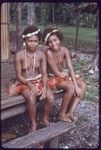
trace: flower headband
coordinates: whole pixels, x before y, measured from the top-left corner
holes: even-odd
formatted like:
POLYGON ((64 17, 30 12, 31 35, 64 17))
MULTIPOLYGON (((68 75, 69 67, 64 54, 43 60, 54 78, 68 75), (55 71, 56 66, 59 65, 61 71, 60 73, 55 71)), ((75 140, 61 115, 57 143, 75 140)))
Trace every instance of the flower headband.
POLYGON ((59 30, 55 29, 53 31, 48 33, 45 38, 44 40, 46 45, 48 39, 51 34, 58 31, 59 30))
POLYGON ((39 28, 37 31, 30 33, 29 33, 26 35, 22 35, 22 38, 29 37, 31 37, 33 35, 39 34, 37 33, 41 30, 39 28))

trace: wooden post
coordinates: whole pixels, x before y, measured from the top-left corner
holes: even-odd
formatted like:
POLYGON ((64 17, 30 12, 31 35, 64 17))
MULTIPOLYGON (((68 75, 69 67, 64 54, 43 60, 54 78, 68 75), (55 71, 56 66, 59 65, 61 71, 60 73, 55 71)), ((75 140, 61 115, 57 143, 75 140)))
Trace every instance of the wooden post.
POLYGON ((53 148, 55 148, 53 149, 58 148, 59 144, 58 145, 59 139, 57 135, 56 137, 55 137, 48 141, 44 142, 44 148, 46 149, 53 148))
POLYGON ((8 3, 3 3, 1 6, 1 60, 7 60, 9 57, 9 31, 8 28, 9 30, 8 25, 9 27, 8 20, 8 14, 9 16, 8 9, 8 3))

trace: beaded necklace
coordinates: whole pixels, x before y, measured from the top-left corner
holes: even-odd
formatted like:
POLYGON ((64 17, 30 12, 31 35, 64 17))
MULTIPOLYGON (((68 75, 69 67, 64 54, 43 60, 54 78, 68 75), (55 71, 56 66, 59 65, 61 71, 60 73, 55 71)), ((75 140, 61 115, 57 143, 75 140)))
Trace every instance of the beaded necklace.
POLYGON ((36 51, 33 56, 28 56, 27 52, 26 51, 25 49, 25 55, 26 67, 26 71, 27 77, 29 77, 28 68, 27 67, 28 61, 28 57, 31 59, 33 59, 32 67, 33 71, 32 73, 34 76, 35 71, 35 67, 36 55, 36 51))

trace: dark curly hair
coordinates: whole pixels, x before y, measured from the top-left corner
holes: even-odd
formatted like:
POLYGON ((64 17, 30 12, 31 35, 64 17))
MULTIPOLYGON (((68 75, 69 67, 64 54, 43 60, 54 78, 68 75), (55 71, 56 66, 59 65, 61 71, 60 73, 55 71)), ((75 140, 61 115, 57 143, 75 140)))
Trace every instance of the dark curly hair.
MULTIPOLYGON (((39 29, 35 26, 31 25, 27 27, 26 27, 23 32, 22 35, 26 35, 30 33, 32 33, 38 30, 39 29)), ((40 30, 36 35, 38 36, 40 42, 42 35, 41 31, 40 30)))
MULTIPOLYGON (((52 26, 48 27, 43 31, 43 42, 45 42, 46 35, 56 29, 57 30, 59 30, 55 27, 52 26)), ((57 31, 50 34, 51 35, 56 35, 59 39, 60 40, 62 41, 63 39, 63 34, 59 31, 57 31)), ((48 45, 48 41, 47 40, 46 45, 48 45)))

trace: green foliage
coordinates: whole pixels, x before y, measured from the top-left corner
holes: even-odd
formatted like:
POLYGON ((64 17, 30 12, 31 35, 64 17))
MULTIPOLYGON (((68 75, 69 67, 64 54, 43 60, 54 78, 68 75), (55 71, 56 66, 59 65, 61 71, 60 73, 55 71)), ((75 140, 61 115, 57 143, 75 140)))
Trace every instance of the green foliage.
POLYGON ((10 3, 10 22, 13 23, 15 22, 16 16, 16 3, 10 3))
MULTIPOLYGON (((88 121, 87 117, 86 117, 82 115, 83 116, 79 116, 79 121, 82 122, 87 122, 88 121)), ((79 123, 78 121, 77 123, 79 123)))
POLYGON ((95 78, 93 78, 95 77, 89 74, 86 74, 85 76, 85 80, 90 84, 87 84, 87 88, 85 94, 85 99, 89 101, 90 99, 90 101, 94 101, 94 100, 98 99, 99 95, 99 90, 98 86, 95 86, 99 84, 99 79, 95 78))
MULTIPOLYGON (((81 47, 85 48, 85 49, 89 47, 90 48, 94 49, 96 44, 96 29, 92 28, 82 27, 80 27, 79 32, 79 38, 78 49, 81 49, 81 47)), ((63 32, 64 38, 64 42, 67 47, 71 49, 74 49, 75 41, 75 37, 76 27, 74 26, 67 26, 67 27, 62 25, 58 25, 58 28, 61 29, 59 30, 63 32)))
MULTIPOLYGON (((81 46, 81 48, 86 48, 84 49, 89 48, 95 49, 93 48, 95 48, 96 40, 96 29, 92 28, 82 27, 80 27, 79 34, 79 41, 78 50, 81 46)), ((62 33, 63 31, 64 39, 64 44, 70 49, 74 49, 75 39, 75 30, 76 30, 75 26, 69 26, 67 27, 63 25, 59 25, 58 23, 58 26, 57 26, 62 33)), ((15 25, 11 24, 10 26, 10 30, 13 31, 15 31, 16 30, 15 25)), ((43 31, 45 29, 45 25, 38 25, 41 30, 43 31)), ((24 20, 22 26, 22 32, 23 30, 26 26, 26 22, 24 20)), ((47 26, 49 25, 48 23, 47 26)))
POLYGON ((87 86, 86 93, 85 94, 85 98, 86 100, 90 100, 91 101, 96 100, 96 99, 99 95, 99 89, 93 85, 89 86, 87 86))
POLYGON ((88 101, 93 101, 97 99, 98 99, 99 95, 99 90, 98 86, 99 82, 99 79, 94 77, 95 76, 86 73, 84 76, 83 70, 87 65, 88 63, 89 65, 89 60, 87 59, 82 59, 84 60, 80 59, 79 61, 77 60, 73 62, 73 67, 75 71, 76 72, 80 71, 80 73, 83 73, 84 78, 87 83, 87 86, 85 94, 85 99, 88 101))
MULTIPOLYGON (((35 3, 35 11, 38 25, 39 24, 44 24, 42 25, 49 23, 53 24, 53 16, 54 14, 55 22, 56 24, 73 25, 71 26, 75 25, 75 16, 76 12, 74 11, 81 10, 80 17, 81 26, 92 27, 96 27, 96 14, 97 8, 96 3, 90 3, 92 4, 86 3, 82 3, 78 4, 74 3, 46 3, 42 2, 40 3, 35 3), (54 4, 54 13, 52 7, 54 4)), ((10 20, 13 24, 15 22, 16 16, 16 3, 10 3, 10 20)), ((22 22, 26 22, 27 20, 27 10, 26 3, 22 3, 21 7, 22 9, 22 22)))
POLYGON ((92 76, 88 74, 86 74, 85 77, 86 80, 91 83, 91 82, 95 83, 99 83, 99 79, 94 77, 95 76, 92 76))
POLYGON ((76 71, 84 69, 84 66, 87 64, 88 60, 84 59, 86 60, 80 60, 73 64, 74 70, 76 70, 76 71))

